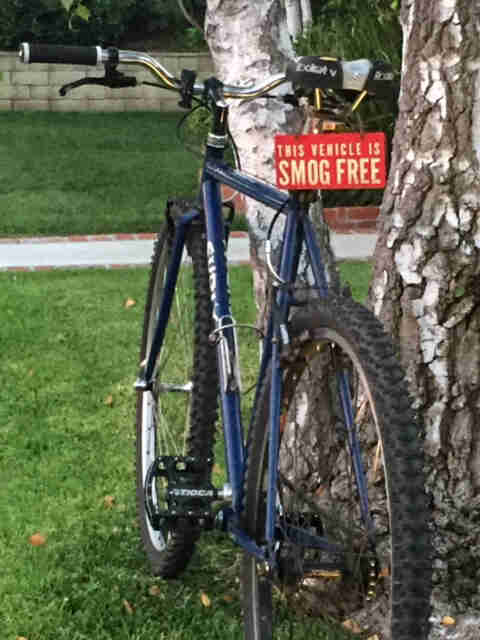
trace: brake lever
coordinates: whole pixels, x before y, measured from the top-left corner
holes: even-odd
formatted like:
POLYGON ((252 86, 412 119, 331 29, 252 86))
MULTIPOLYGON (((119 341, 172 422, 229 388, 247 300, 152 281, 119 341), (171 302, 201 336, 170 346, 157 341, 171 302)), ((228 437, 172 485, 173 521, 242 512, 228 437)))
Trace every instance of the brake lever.
POLYGON ((83 85, 90 84, 104 84, 104 78, 90 78, 87 77, 80 79, 71 83, 64 85, 60 88, 59 93, 61 96, 65 96, 68 92, 83 85))
POLYGON ((105 86, 113 89, 114 88, 133 87, 137 85, 137 81, 136 77, 125 76, 122 73, 112 69, 107 69, 106 73, 104 77, 86 77, 65 85, 60 88, 59 92, 61 96, 65 96, 70 91, 81 86, 89 84, 105 86))

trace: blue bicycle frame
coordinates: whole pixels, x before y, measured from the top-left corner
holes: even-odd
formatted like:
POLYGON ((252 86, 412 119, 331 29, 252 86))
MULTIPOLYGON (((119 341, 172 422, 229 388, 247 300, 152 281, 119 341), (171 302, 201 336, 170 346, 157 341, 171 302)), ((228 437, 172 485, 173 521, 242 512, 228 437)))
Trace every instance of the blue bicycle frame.
MULTIPOLYGON (((271 377, 268 464, 267 507, 265 537, 266 547, 260 547, 239 526, 239 516, 242 509, 245 466, 244 433, 241 416, 238 363, 235 328, 231 310, 226 253, 226 241, 220 185, 223 184, 275 210, 280 210, 286 217, 278 274, 280 280, 287 283, 295 282, 303 246, 305 246, 313 275, 314 285, 320 296, 326 296, 328 288, 324 265, 316 241, 313 226, 298 198, 230 167, 223 162, 223 148, 207 147, 202 182, 203 207, 192 208, 177 223, 170 264, 167 271, 163 297, 151 350, 148 356, 142 385, 144 389, 151 388, 156 360, 162 345, 183 253, 188 226, 196 219, 205 216, 209 276, 213 307, 214 333, 217 339, 217 357, 228 476, 232 492, 232 506, 226 513, 226 527, 240 545, 260 559, 275 563, 273 551, 278 533, 275 528, 277 497, 277 464, 279 445, 280 400, 282 393, 282 373, 280 365, 280 352, 283 345, 288 344, 287 322, 291 303, 291 294, 288 287, 275 287, 272 302, 274 310, 271 314, 264 340, 257 387, 256 405, 261 383, 268 371, 271 377)), ((347 396, 347 381, 345 373, 340 372, 338 382, 343 403, 351 451, 361 499, 363 517, 369 531, 373 531, 366 492, 365 477, 354 426, 350 402, 347 396)), ((321 537, 301 532, 307 546, 340 551, 337 546, 321 537)))

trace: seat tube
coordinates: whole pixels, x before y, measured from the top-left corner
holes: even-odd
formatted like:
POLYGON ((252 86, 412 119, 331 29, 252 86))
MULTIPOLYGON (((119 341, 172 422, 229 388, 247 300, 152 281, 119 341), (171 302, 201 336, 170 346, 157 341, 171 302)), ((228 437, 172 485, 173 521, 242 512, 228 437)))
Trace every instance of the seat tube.
MULTIPOLYGON (((282 372, 280 361, 280 355, 283 344, 288 341, 287 324, 289 309, 289 293, 286 287, 280 287, 277 291, 275 297, 276 309, 272 310, 274 317, 270 396, 270 409, 268 463, 267 511, 265 535, 273 559, 273 546, 275 538, 275 530, 277 499, 278 473, 278 462, 280 439, 281 401, 283 387, 282 372)), ((299 220, 298 211, 294 210, 288 213, 283 235, 282 252, 279 275, 283 281, 289 283, 294 281, 296 276, 295 271, 298 267, 300 245, 298 234, 302 232, 299 220)))
POLYGON ((319 292, 321 297, 327 296, 328 292, 328 283, 325 270, 325 266, 317 243, 315 231, 311 220, 308 216, 304 216, 303 223, 303 228, 305 243, 308 253, 311 267, 316 287, 319 292))

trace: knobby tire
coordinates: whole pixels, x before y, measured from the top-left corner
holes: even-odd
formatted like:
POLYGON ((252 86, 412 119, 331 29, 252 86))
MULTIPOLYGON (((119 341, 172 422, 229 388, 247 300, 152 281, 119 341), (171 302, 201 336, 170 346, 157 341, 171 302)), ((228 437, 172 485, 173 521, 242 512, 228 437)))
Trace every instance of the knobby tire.
MULTIPOLYGON (((247 553, 244 557, 242 572, 246 640, 264 640, 287 637, 317 637, 315 624, 320 620, 352 621, 369 636, 392 640, 425 640, 428 634, 430 579, 430 552, 423 474, 423 448, 403 373, 397 362, 391 342, 372 313, 350 298, 332 295, 293 315, 289 327, 291 342, 282 359, 283 382, 277 518, 277 528, 284 531, 297 513, 297 522, 309 520, 310 531, 327 532, 347 550, 344 562, 351 567, 341 571, 311 570, 308 579, 306 566, 328 566, 328 558, 304 547, 295 549, 295 541, 280 541, 276 549, 280 568, 273 573, 247 553), (378 531, 375 553, 381 558, 373 579, 370 573, 374 555, 362 541, 361 522, 357 505, 358 491, 352 487, 351 456, 335 376, 339 370, 348 371, 348 389, 355 407, 356 429, 364 466, 373 522, 378 531), (374 583, 375 598, 368 600, 368 580, 374 583)), ((268 457, 269 377, 268 372, 260 394, 256 416, 247 440, 247 471, 245 485, 245 527, 261 546, 264 542, 266 461, 268 457)))

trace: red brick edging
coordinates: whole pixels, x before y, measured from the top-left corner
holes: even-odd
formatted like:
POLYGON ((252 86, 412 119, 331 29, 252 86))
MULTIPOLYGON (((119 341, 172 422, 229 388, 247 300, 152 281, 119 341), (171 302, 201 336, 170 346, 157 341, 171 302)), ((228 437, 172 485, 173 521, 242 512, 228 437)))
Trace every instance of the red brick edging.
MULTIPOLYGON (((126 234, 119 233, 117 234, 95 235, 48 236, 16 237, 6 237, 0 238, 0 244, 37 244, 83 242, 127 241, 134 240, 154 240, 157 234, 153 233, 148 233, 126 234)), ((245 237, 249 235, 246 232, 238 231, 232 231, 230 237, 245 237)))
MULTIPOLYGON (((373 206, 365 206, 363 207, 347 207, 325 208, 324 213, 326 222, 333 231, 339 233, 374 233, 376 229, 376 224, 379 213, 379 207, 373 206)), ((0 244, 18 244, 78 242, 122 241, 135 240, 152 240, 156 237, 156 233, 138 233, 134 234, 122 233, 114 234, 84 235, 37 237, 6 237, 0 238, 0 244)), ((235 231, 230 234, 234 237, 245 237, 247 232, 235 231)), ((238 210, 243 211, 245 205, 241 202, 238 210)), ((238 200, 242 197, 239 193, 235 198, 239 206, 238 200)))
MULTIPOLYGON (((111 242, 118 241, 148 240, 152 241, 156 238, 157 234, 153 233, 141 233, 131 234, 120 233, 116 234, 86 235, 56 236, 14 237, 6 237, 0 238, 0 245, 5 244, 17 244, 22 245, 60 243, 111 242)), ((0 272, 30 272, 49 271, 59 269, 83 269, 96 268, 113 269, 136 268, 146 266, 142 264, 135 264, 111 263, 111 264, 57 265, 14 266, 0 267, 0 272)), ((230 235, 237 238, 248 237, 248 233, 240 231, 233 231, 230 235)), ((248 260, 245 264, 249 264, 248 260)))
MULTIPOLYGON (((376 224, 379 213, 379 206, 363 206, 361 207, 343 207, 325 208, 324 213, 325 219, 328 225, 334 232, 341 233, 374 233, 376 230, 376 224)), ((238 193, 233 198, 237 212, 242 213, 245 211, 245 196, 238 193)), ((232 194, 232 190, 224 187, 224 195, 227 197, 232 194)))
POLYGON ((379 207, 375 206, 364 206, 360 207, 347 207, 325 208, 324 213, 325 219, 329 227, 334 231, 338 233, 374 233, 376 230, 377 220, 379 213, 379 207))
MULTIPOLYGON (((325 208, 324 213, 326 222, 333 231, 339 233, 374 233, 376 229, 376 223, 379 212, 379 207, 337 207, 335 208, 325 208)), ((0 238, 0 244, 38 244, 77 242, 93 242, 143 240, 155 240, 156 233, 139 233, 133 234, 119 233, 117 234, 85 235, 57 236, 49 237, 8 237, 0 238)), ((0 271, 46 271, 58 268, 70 268, 66 266, 43 266, 0 268, 0 271)), ((139 266, 127 264, 110 264, 101 266, 108 269, 115 269, 139 266)), ((247 237, 247 232, 232 232, 231 237, 247 237)), ((244 197, 237 193, 237 207, 241 212, 244 208, 244 201, 239 204, 238 199, 244 197)), ((88 268, 95 265, 78 266, 73 264, 71 268, 88 268)))

